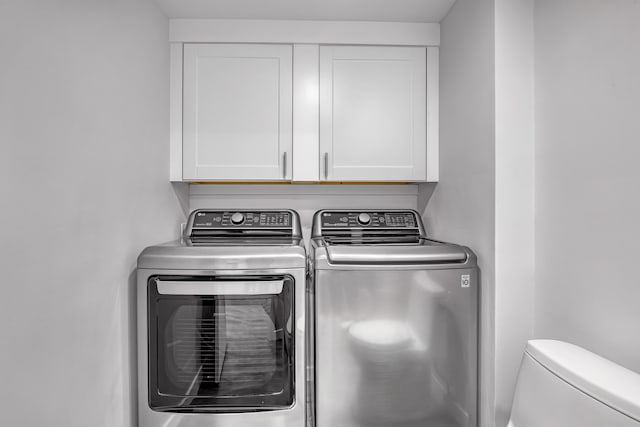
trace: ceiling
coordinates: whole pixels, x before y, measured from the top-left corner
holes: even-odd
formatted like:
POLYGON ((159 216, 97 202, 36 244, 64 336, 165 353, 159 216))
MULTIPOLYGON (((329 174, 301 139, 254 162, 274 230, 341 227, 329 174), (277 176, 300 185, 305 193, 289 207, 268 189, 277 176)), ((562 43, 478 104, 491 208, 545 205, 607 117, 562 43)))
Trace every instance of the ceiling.
POLYGON ((425 22, 430 23, 440 22, 456 0, 154 0, 169 18, 241 19, 315 20, 348 21, 425 22))

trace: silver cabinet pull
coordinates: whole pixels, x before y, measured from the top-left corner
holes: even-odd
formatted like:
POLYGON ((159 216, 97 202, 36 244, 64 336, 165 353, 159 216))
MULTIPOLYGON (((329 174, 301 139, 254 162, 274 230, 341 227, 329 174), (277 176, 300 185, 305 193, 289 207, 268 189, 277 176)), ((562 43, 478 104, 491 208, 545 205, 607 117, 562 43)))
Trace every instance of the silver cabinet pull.
POLYGON ((328 152, 325 152, 324 155, 324 174, 325 180, 328 179, 328 170, 329 166, 328 157, 329 156, 328 152))
POLYGON ((283 155, 283 178, 286 179, 287 177, 287 152, 284 152, 283 155))

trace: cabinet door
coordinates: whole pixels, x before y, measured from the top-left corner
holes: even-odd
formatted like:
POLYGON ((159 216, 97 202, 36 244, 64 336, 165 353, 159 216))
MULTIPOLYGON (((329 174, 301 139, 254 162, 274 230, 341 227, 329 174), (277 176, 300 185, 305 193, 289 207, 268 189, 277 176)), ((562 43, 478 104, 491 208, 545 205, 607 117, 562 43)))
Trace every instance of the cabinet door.
POLYGON ((426 49, 417 47, 320 46, 320 157, 321 179, 332 181, 426 181, 426 49))
POLYGON ((196 180, 285 180, 291 177, 292 117, 292 47, 287 45, 184 44, 183 115, 183 179, 192 181, 196 180))

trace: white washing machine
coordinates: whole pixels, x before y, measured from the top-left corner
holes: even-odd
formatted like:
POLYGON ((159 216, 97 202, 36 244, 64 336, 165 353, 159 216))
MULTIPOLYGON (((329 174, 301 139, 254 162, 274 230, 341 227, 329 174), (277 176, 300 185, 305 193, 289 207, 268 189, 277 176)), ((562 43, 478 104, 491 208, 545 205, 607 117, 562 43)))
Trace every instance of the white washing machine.
POLYGON ((305 308, 306 256, 297 213, 290 210, 248 211, 198 210, 191 213, 182 240, 146 248, 138 258, 137 284, 138 332, 138 369, 139 427, 266 427, 303 427, 305 423, 305 308))

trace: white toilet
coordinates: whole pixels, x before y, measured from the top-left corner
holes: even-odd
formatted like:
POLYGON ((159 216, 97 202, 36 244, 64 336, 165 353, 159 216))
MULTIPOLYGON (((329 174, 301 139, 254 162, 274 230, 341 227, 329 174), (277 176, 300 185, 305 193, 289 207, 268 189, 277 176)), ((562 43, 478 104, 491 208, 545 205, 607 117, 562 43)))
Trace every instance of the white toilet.
POLYGON ((510 421, 508 427, 640 427, 640 374, 636 373, 575 345, 555 340, 533 340, 528 342, 519 372, 510 421))

